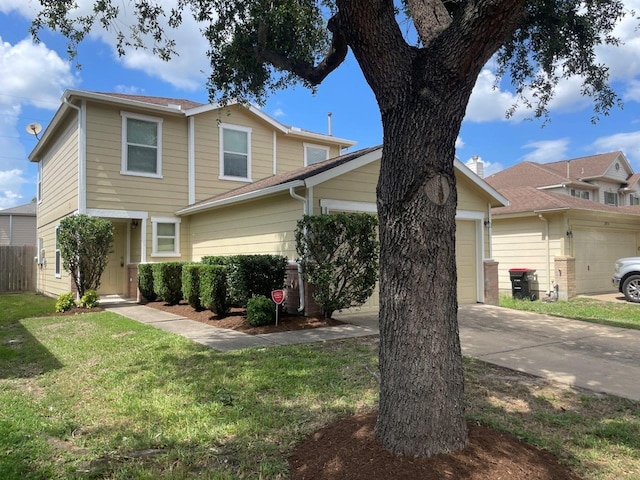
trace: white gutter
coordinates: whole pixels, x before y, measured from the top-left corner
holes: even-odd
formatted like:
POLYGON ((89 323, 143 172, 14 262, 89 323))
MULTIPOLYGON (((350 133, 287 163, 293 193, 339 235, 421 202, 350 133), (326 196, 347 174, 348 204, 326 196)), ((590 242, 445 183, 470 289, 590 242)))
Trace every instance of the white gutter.
POLYGON ((77 111, 78 119, 78 213, 83 214, 86 212, 86 146, 84 114, 86 102, 82 101, 82 107, 79 107, 70 103, 66 97, 63 99, 63 103, 69 107, 77 111))
POLYGON ((546 252, 547 262, 547 291, 552 291, 551 284, 551 276, 550 255, 550 251, 549 228, 549 221, 542 214, 538 214, 538 218, 545 223, 545 230, 546 246, 547 254, 546 252))
MULTIPOLYGON (((305 293, 303 277, 302 267, 300 263, 298 263, 298 275, 299 297, 299 305, 298 312, 304 311, 305 307, 305 293)), ((290 196, 294 199, 298 200, 303 202, 303 211, 306 215, 308 211, 308 203, 306 198, 299 195, 295 193, 293 185, 289 190, 290 196)))

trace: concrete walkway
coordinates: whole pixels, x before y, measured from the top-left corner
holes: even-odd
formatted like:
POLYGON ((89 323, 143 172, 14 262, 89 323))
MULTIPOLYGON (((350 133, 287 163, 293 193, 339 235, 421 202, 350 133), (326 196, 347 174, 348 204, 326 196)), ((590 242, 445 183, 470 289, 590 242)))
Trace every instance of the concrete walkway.
MULTIPOLYGON (((640 330, 623 329, 485 305, 464 305, 459 310, 460 335, 463 355, 480 359, 487 362, 561 382, 636 400, 640 399, 640 330)), ((218 350, 227 351, 245 348, 297 344, 374 335, 378 334, 377 316, 356 314, 342 314, 335 317, 351 324, 341 326, 259 335, 251 335, 214 327, 141 305, 125 303, 105 305, 106 309, 166 331, 182 335, 194 341, 218 350)))

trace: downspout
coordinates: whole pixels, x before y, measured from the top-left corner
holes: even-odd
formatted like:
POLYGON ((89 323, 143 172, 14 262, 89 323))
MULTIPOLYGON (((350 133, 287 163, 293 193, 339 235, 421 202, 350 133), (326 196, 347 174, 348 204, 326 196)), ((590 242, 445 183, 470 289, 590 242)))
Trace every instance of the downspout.
POLYGON ((546 291, 551 291, 551 278, 550 255, 550 251, 549 228, 549 224, 548 220, 541 214, 539 214, 538 217, 541 221, 545 222, 545 228, 546 246, 547 254, 546 252, 547 260, 547 287, 546 291))
POLYGON ((67 98, 63 98, 63 103, 69 107, 77 111, 78 119, 78 198, 78 213, 83 215, 86 211, 86 207, 85 162, 86 159, 85 134, 83 126, 83 109, 69 102, 67 98))
MULTIPOLYGON (((298 272, 299 301, 298 313, 304 311, 305 307, 305 295, 304 282, 302 276, 302 267, 299 262, 297 266, 298 272)), ((289 192, 292 198, 303 202, 303 211, 306 215, 308 211, 308 203, 305 197, 303 197, 295 193, 294 187, 290 187, 289 192)))
POLYGON ((491 208, 492 208, 490 203, 488 203, 488 223, 487 227, 488 229, 489 257, 490 260, 493 260, 492 249, 492 219, 491 208))

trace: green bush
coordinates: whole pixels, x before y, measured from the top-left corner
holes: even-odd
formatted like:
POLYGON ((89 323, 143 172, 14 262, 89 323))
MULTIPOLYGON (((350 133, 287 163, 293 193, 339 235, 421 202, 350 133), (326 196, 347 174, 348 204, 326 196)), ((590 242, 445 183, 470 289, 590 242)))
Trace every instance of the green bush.
POLYGON ((201 259, 201 263, 205 265, 223 265, 221 266, 227 265, 229 260, 232 257, 224 256, 203 256, 201 259))
POLYGON ((378 275, 378 257, 377 220, 375 216, 363 213, 306 216, 298 222, 296 232, 296 247, 301 259, 304 277, 315 286, 314 300, 322 307, 324 316, 330 318, 334 311, 362 305, 373 293, 378 275))
POLYGON ((55 307, 55 312, 65 312, 71 309, 76 306, 74 298, 74 294, 72 292, 68 292, 59 295, 56 302, 55 307))
POLYGON ((155 292, 163 301, 170 305, 178 304, 182 298, 182 269, 185 263, 179 262, 166 262, 164 263, 155 263, 152 268, 154 281, 153 286, 155 292))
POLYGON ((275 323, 275 303, 264 296, 254 296, 248 300, 246 309, 248 322, 254 327, 268 325, 275 323))
POLYGON ((145 263, 147 264, 138 264, 138 288, 143 298, 151 302, 156 300, 157 296, 156 292, 154 290, 154 282, 152 264, 145 263))
POLYGON ((200 298, 200 270, 203 265, 199 264, 195 264, 191 265, 184 265, 182 269, 182 290, 183 298, 188 302, 190 306, 196 310, 202 310, 202 304, 200 298))
POLYGON ((287 258, 279 255, 239 255, 228 258, 228 278, 229 294, 233 303, 243 307, 247 306, 248 300, 255 296, 262 296, 269 297, 272 290, 283 288, 287 263, 287 258))
POLYGON ((227 267, 220 265, 200 265, 200 301, 203 306, 219 316, 224 316, 228 313, 229 309, 227 282, 227 267))
POLYGON ((94 290, 87 290, 81 298, 79 302, 79 306, 83 308, 93 308, 99 305, 99 298, 98 293, 94 290))

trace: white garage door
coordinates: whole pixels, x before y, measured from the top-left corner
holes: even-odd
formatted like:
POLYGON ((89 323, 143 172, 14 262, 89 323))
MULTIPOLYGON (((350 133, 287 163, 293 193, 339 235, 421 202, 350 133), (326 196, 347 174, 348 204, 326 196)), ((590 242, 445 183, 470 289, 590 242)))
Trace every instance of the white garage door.
POLYGON ((458 283, 457 287, 458 299, 458 303, 463 304, 475 303, 478 301, 477 294, 478 289, 477 278, 477 272, 478 264, 477 260, 476 235, 476 223, 472 221, 457 220, 456 224, 457 228, 456 235, 456 264, 458 276, 458 283))
POLYGON ((637 255, 636 244, 636 232, 590 229, 584 229, 573 227, 573 246, 575 259, 576 277, 576 290, 578 294, 600 293, 612 291, 611 278, 613 273, 614 263, 618 258, 637 255))

